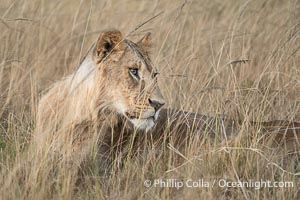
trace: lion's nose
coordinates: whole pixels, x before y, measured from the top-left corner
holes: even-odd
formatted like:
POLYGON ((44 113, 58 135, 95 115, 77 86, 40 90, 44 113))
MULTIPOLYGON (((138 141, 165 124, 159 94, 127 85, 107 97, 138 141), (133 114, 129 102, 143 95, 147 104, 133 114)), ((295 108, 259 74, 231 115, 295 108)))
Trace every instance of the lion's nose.
POLYGON ((165 102, 162 100, 153 100, 149 98, 148 100, 150 104, 155 110, 156 111, 158 111, 164 104, 165 106, 165 102))

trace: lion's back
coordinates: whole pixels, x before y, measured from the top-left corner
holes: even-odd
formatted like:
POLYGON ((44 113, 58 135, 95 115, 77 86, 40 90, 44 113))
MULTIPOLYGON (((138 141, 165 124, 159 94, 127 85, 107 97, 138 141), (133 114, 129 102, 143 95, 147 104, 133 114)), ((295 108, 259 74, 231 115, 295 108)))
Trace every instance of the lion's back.
POLYGON ((39 101, 37 109, 37 129, 44 132, 46 128, 51 128, 46 126, 48 125, 46 124, 59 124, 61 113, 62 115, 64 105, 63 105, 67 95, 68 91, 68 87, 66 87, 67 79, 64 79, 54 84, 46 93, 42 95, 40 100, 39 101))

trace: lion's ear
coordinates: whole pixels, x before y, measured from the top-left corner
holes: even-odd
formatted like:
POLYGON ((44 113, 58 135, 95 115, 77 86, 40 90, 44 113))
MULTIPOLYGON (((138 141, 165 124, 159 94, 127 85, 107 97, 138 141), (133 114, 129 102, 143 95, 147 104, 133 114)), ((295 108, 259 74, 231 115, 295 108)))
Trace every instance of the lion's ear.
POLYGON ((100 35, 97 41, 94 51, 94 55, 96 59, 97 63, 99 63, 107 56, 113 52, 117 52, 117 51, 121 50, 121 43, 123 39, 121 32, 117 30, 110 30, 102 33, 100 35))
POLYGON ((149 33, 146 33, 145 37, 144 35, 143 38, 137 43, 148 51, 149 49, 150 51, 150 49, 152 45, 152 41, 151 32, 147 32, 149 33))

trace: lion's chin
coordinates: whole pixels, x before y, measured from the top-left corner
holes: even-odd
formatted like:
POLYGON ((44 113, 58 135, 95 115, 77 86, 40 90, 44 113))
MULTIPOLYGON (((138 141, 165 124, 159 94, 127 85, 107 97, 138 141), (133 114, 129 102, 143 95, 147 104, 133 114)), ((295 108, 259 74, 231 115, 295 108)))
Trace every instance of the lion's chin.
POLYGON ((139 130, 143 130, 148 131, 155 125, 154 120, 153 118, 148 118, 150 119, 130 119, 130 120, 133 124, 135 128, 139 130))

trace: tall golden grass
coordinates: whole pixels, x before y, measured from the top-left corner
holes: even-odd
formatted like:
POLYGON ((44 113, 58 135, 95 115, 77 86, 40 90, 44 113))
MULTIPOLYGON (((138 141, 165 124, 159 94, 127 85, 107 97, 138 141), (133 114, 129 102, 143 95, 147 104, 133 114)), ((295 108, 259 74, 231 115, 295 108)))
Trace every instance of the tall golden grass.
POLYGON ((283 147, 276 147, 260 141, 260 131, 247 125, 247 121, 289 120, 300 121, 299 103, 300 79, 300 36, 300 4, 298 0, 282 1, 278 0, 228 1, 207 0, 181 1, 137 1, 133 0, 73 1, 1 0, 0 7, 0 173, 1 199, 191 199, 273 199, 300 199, 299 185, 299 152, 288 153, 283 147), (223 115, 244 121, 236 138, 230 142, 215 142, 195 139, 187 148, 184 155, 168 144, 157 153, 155 146, 149 147, 149 152, 143 159, 128 158, 121 170, 114 170, 108 174, 100 174, 97 160, 92 152, 87 166, 82 166, 82 173, 75 183, 65 171, 53 172, 53 168, 57 167, 55 162, 37 165, 23 162, 33 155, 29 153, 31 139, 34 135, 36 107, 41 92, 53 83, 76 69, 85 53, 101 31, 108 28, 117 28, 134 40, 151 30, 153 36, 152 60, 160 71, 159 84, 169 107, 196 112, 212 116, 223 115), (154 181, 159 179, 166 180, 175 179, 185 181, 189 179, 210 181, 224 179, 232 181, 268 180, 272 182, 279 181, 293 181, 293 187, 277 188, 268 187, 259 189, 241 187, 233 188, 212 187, 198 188, 145 187, 144 180, 154 181), (24 183, 23 176, 12 175, 19 164, 26 171, 44 171, 45 174, 36 175, 36 179, 24 183), (175 160, 176 154, 182 161, 180 166, 175 160), (142 24, 157 14, 161 14, 145 24, 142 24))

